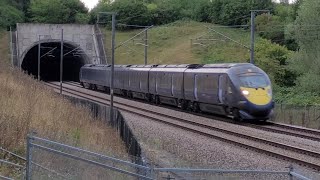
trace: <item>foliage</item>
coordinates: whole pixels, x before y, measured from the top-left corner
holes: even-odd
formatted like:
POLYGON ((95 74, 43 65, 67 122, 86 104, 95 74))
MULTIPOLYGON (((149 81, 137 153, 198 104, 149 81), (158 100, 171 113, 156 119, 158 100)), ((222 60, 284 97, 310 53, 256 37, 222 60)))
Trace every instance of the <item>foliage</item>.
POLYGON ((96 23, 98 13, 101 12, 107 12, 111 11, 111 6, 109 0, 105 1, 107 0, 99 0, 98 4, 90 11, 90 18, 89 23, 92 24, 96 23))
POLYGON ((125 24, 138 25, 158 25, 170 23, 180 19, 197 19, 199 10, 204 2, 208 2, 208 0, 200 0, 196 1, 190 0, 138 0, 134 1, 130 0, 117 0, 112 3, 101 1, 98 4, 91 12, 91 17, 90 22, 92 23, 96 21, 95 18, 98 12, 102 12, 113 11, 118 13, 117 18, 118 22, 125 24))
POLYGON ((279 16, 270 15, 266 14, 262 14, 262 15, 257 16, 255 20, 256 30, 261 37, 271 40, 273 42, 280 43, 278 44, 283 44, 284 40, 284 25, 281 20, 279 16))
POLYGON ((290 88, 280 87, 275 86, 277 87, 273 87, 274 93, 275 94, 274 99, 277 103, 282 104, 301 105, 320 105, 320 96, 315 92, 304 92, 294 87, 290 88))
POLYGON ((23 12, 19 10, 16 6, 10 3, 6 0, 0 0, 0 28, 6 28, 6 27, 15 25, 18 22, 23 22, 24 20, 24 16, 23 12))
POLYGON ((294 36, 300 48, 294 59, 294 68, 298 71, 300 76, 298 79, 297 83, 302 91, 307 92, 318 92, 320 85, 319 77, 320 75, 319 71, 320 65, 320 37, 319 26, 320 22, 319 18, 320 12, 320 5, 318 0, 309 0, 307 1, 303 1, 298 12, 298 16, 293 26, 294 32, 294 36))
POLYGON ((52 24, 61 23, 87 23, 88 19, 87 14, 87 10, 84 5, 80 0, 31 0, 30 6, 29 10, 32 22, 43 23, 54 23, 52 24))
POLYGON ((30 2, 30 0, 0 0, 0 1, 2 5, 6 4, 14 7, 18 9, 19 10, 21 10, 24 14, 27 10, 27 8, 30 2))
POLYGON ((298 15, 298 10, 299 10, 303 0, 295 0, 294 4, 293 5, 293 13, 294 21, 298 15))
POLYGON ((272 44, 271 41, 264 39, 260 39, 257 43, 255 50, 255 58, 257 65, 268 73, 276 84, 281 87, 290 87, 295 85, 296 76, 297 76, 295 71, 294 70, 289 68, 290 61, 292 54, 289 50, 282 46, 276 44, 272 44))
POLYGON ((75 23, 82 24, 87 24, 89 22, 90 18, 88 15, 89 14, 81 13, 76 13, 74 19, 75 17, 74 21, 75 23))
POLYGON ((279 4, 275 4, 275 6, 273 14, 279 17, 281 22, 285 22, 289 23, 294 21, 296 16, 295 13, 294 9, 296 5, 297 4, 287 4, 281 3, 279 4))
POLYGON ((111 10, 115 12, 117 12, 117 19, 119 23, 127 24, 140 25, 150 25, 150 20, 151 18, 147 8, 144 4, 143 2, 139 1, 133 2, 135 1, 127 0, 119 0, 112 3, 111 10))
MULTIPOLYGON (((286 48, 280 45, 275 44, 268 40, 260 38, 256 39, 255 52, 255 64, 266 72, 270 77, 274 85, 281 87, 290 87, 295 86, 295 82, 297 77, 297 72, 293 69, 290 68, 291 62, 292 52, 286 48)), ((231 45, 235 43, 219 42, 221 43, 213 44, 206 48, 206 51, 200 51, 199 53, 203 55, 202 63, 212 63, 235 62, 249 62, 249 51, 237 46, 231 45)))
POLYGON ((119 17, 118 18, 120 22, 131 22, 128 24, 147 25, 151 24, 156 25, 166 24, 178 20, 183 20, 187 19, 205 22, 217 23, 226 25, 243 24, 247 24, 251 9, 273 9, 273 4, 271 0, 253 0, 201 0, 144 0, 115 0, 113 3, 100 1, 96 8, 91 13, 91 22, 95 22, 94 17, 98 11, 108 11, 110 9, 119 13, 119 17))
POLYGON ((201 21, 207 21, 213 23, 225 25, 235 25, 246 24, 249 20, 250 14, 250 10, 259 10, 264 9, 269 10, 273 10, 274 6, 274 5, 271 0, 253 0, 255 1, 249 0, 212 0, 212 1, 203 6, 202 7, 200 13, 202 17, 201 21))
POLYGON ((290 32, 286 26, 294 21, 295 17, 294 16, 294 5, 286 4, 281 3, 283 4, 276 4, 275 7, 274 11, 274 15, 264 14, 258 15, 255 20, 256 28, 256 29, 261 37, 268 39, 275 43, 286 46, 288 49, 293 50, 297 50, 298 47, 296 42, 295 41, 291 35, 290 37, 290 32))

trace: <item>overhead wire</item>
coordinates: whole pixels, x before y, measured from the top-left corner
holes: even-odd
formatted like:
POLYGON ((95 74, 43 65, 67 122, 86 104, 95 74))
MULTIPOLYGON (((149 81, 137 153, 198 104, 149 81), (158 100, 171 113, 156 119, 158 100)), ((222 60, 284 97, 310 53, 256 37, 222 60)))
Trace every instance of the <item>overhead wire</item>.
MULTIPOLYGON (((132 16, 116 21, 118 22, 117 26, 137 27, 142 27, 140 28, 147 27, 149 26, 134 25, 130 25, 121 23, 121 22, 125 22, 133 18, 140 17, 143 15, 135 15, 137 16, 132 16)), ((226 26, 220 25, 214 25, 210 27, 217 28, 235 28, 250 27, 250 25, 224 25, 226 26)), ((230 22, 235 21, 241 19, 247 18, 252 15, 251 14, 247 14, 233 19, 228 22, 230 22)), ((320 27, 320 25, 290 25, 292 27, 320 27)), ((268 32, 282 32, 285 30, 281 29, 273 29, 275 30, 267 31, 256 31, 257 33, 268 32)), ((287 27, 288 25, 273 25, 270 27, 287 27)), ((279 39, 275 40, 271 40, 274 42, 279 42, 287 40, 288 39, 279 39)), ((316 29, 300 29, 298 30, 307 31, 316 31, 316 29)), ((205 35, 210 34, 210 32, 207 33, 199 37, 207 36, 205 35)), ((111 20, 106 22, 110 22, 111 24, 111 20)), ((141 55, 140 52, 139 54, 141 55)))

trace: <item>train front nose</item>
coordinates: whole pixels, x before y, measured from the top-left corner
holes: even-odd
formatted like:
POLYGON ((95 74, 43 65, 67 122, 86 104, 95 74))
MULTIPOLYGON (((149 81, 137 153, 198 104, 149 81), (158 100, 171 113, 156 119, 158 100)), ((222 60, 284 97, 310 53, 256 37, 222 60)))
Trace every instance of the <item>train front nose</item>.
POLYGON ((268 119, 272 114, 272 110, 274 106, 274 102, 272 100, 271 87, 265 87, 263 88, 241 88, 241 91, 246 100, 239 102, 240 111, 240 115, 245 119, 268 119))

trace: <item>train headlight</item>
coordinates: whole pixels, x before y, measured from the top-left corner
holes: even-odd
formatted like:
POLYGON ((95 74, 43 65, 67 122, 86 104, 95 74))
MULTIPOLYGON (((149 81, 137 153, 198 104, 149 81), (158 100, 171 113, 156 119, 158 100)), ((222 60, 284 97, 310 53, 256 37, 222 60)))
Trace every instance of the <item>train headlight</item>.
POLYGON ((242 94, 246 96, 250 95, 249 94, 249 91, 247 90, 242 90, 242 94))

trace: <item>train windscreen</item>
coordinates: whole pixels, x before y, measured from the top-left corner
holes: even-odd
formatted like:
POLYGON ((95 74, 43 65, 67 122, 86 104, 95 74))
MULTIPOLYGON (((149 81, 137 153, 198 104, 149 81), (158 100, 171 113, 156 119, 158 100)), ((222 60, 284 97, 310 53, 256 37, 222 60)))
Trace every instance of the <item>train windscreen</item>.
POLYGON ((263 88, 269 85, 267 80, 265 76, 256 74, 257 75, 247 75, 239 76, 242 88, 243 87, 254 88, 258 88, 262 87, 263 88))

